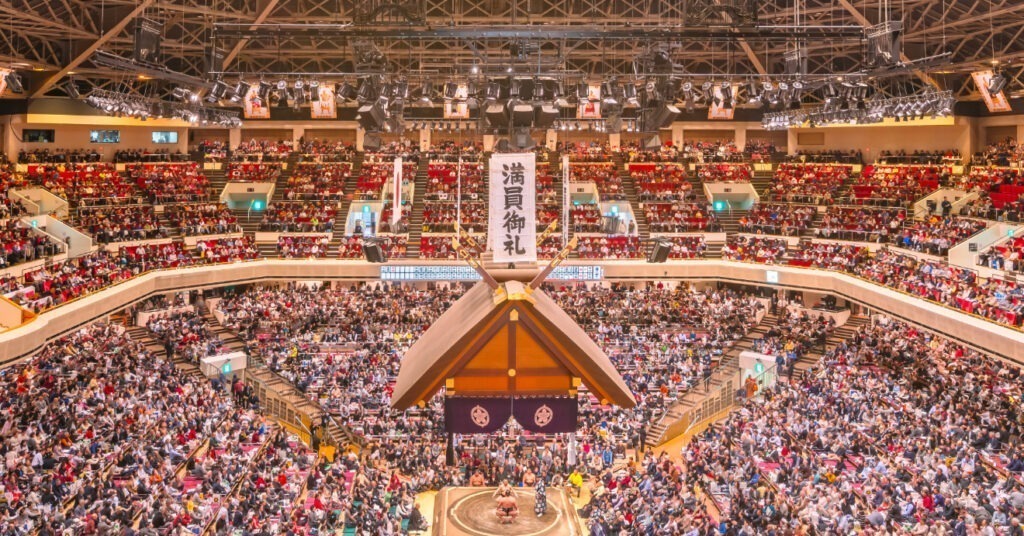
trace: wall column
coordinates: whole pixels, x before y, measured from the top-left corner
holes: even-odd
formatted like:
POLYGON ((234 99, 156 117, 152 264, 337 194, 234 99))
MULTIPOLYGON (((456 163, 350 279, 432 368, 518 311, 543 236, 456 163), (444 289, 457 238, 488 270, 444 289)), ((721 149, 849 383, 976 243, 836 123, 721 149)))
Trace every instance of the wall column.
POLYGON ((684 125, 681 123, 674 123, 671 128, 672 136, 672 140, 673 146, 678 148, 684 146, 684 125))
POLYGON ((4 129, 2 142, 3 144, 3 150, 7 156, 9 162, 17 162, 18 156, 22 146, 18 135, 22 124, 21 116, 12 115, 8 117, 6 122, 8 127, 4 129))
POLYGON ((424 128, 419 131, 419 145, 420 151, 428 151, 431 145, 431 129, 424 128))
POLYGON ((229 148, 233 149, 238 147, 242 142, 242 135, 241 128, 233 128, 229 130, 229 138, 228 142, 229 148))
POLYGON ((747 136, 747 130, 745 126, 735 128, 734 141, 737 148, 741 151, 745 149, 747 136))
POLYGON ((357 127, 355 131, 355 147, 357 151, 362 151, 364 150, 363 146, 365 134, 365 130, 357 127))
POLYGON ((792 155, 797 152, 798 139, 798 135, 795 129, 787 129, 787 154, 792 155))
POLYGON ((483 137, 483 147, 484 145, 483 151, 488 152, 493 151, 495 143, 495 136, 492 134, 484 134, 483 137))
POLYGON ((621 134, 617 133, 612 133, 608 135, 609 144, 612 151, 619 151, 621 143, 621 134))
POLYGON ((547 129, 545 132, 545 140, 546 148, 550 151, 556 150, 557 146, 557 131, 553 129, 547 129))
POLYGON ((293 148, 299 148, 300 139, 304 138, 305 132, 305 127, 293 127, 292 140, 293 148))
POLYGON ((1024 140, 1024 123, 1016 124, 1016 134, 1015 138, 1018 144, 1021 143, 1021 140, 1024 140))

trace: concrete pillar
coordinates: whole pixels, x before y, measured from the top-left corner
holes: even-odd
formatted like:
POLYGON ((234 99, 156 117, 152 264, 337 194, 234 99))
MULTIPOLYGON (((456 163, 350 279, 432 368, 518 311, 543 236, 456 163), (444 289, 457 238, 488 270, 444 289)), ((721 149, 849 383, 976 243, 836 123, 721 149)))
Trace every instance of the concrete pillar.
POLYGON ((484 134, 483 137, 483 151, 488 152, 493 151, 495 143, 495 136, 492 134, 484 134))
POLYGON ((299 147, 300 141, 305 135, 305 127, 293 127, 292 136, 292 140, 293 148, 299 147))
POLYGON ((237 148, 242 142, 242 135, 241 128, 233 128, 229 130, 229 147, 232 149, 237 148))
POLYGON ((621 143, 621 134, 616 133, 612 133, 608 135, 609 144, 612 151, 619 151, 621 143))
POLYGON ((419 131, 419 146, 420 150, 425 152, 429 150, 431 145, 431 129, 424 128, 419 131))
POLYGON ((741 151, 745 149, 746 142, 747 136, 747 131, 745 126, 741 126, 736 128, 735 127, 734 142, 737 148, 741 151))
POLYGON ((355 132, 356 136, 355 142, 355 146, 357 151, 363 151, 363 145, 365 134, 365 130, 361 128, 357 128, 355 132))
POLYGON ((1018 144, 1024 139, 1024 123, 1016 124, 1016 134, 1015 138, 1018 144))
POLYGON ((545 144, 548 150, 552 151, 556 150, 557 146, 557 131, 553 129, 547 129, 545 133, 545 144))
POLYGON ((681 123, 674 123, 671 128, 672 136, 672 140, 673 146, 678 147, 682 147, 685 141, 684 138, 684 125, 681 123))
POLYGON ((798 137, 796 130, 792 129, 787 129, 787 153, 791 155, 797 153, 798 137))
POLYGON ((9 162, 17 162, 18 154, 22 147, 19 137, 21 134, 21 128, 23 121, 21 116, 12 115, 8 117, 7 124, 8 128, 4 128, 3 137, 2 135, 3 150, 7 156, 9 162))

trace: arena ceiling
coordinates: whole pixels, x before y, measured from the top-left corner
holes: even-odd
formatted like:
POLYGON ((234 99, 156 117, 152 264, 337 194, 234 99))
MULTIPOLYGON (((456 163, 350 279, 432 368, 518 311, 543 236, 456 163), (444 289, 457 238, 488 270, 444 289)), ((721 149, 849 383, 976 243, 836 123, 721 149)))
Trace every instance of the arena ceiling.
MULTIPOLYGON (((1017 0, 910 0, 888 3, 871 0, 810 0, 798 3, 791 1, 750 1, 757 15, 745 21, 721 6, 746 3, 723 0, 427 0, 404 3, 385 3, 351 0, 8 0, 0 3, 0 64, 14 65, 26 76, 25 96, 65 95, 67 78, 74 75, 85 93, 92 87, 157 95, 168 93, 176 84, 98 65, 92 61, 97 50, 128 58, 133 54, 135 22, 142 17, 163 23, 163 64, 172 71, 207 79, 206 56, 212 42, 225 53, 223 70, 254 76, 258 73, 353 73, 360 68, 354 63, 356 40, 369 41, 386 57, 387 68, 395 72, 445 75, 478 65, 496 69, 510 62, 510 47, 525 45, 527 50, 519 59, 538 68, 600 76, 631 73, 637 55, 653 48, 667 52, 675 64, 689 72, 750 75, 783 73, 785 52, 794 47, 792 25, 838 28, 871 26, 885 20, 886 5, 893 19, 902 20, 904 61, 949 53, 942 62, 888 83, 900 85, 893 92, 929 85, 953 90, 960 99, 975 99, 978 94, 968 73, 997 63, 1009 80, 1009 94, 1024 90, 1024 1, 1017 0), (523 40, 502 35, 455 38, 408 34, 412 29, 470 29, 479 26, 521 25, 580 28, 589 32, 611 27, 651 30, 648 36, 615 38, 542 36, 523 40), (285 29, 245 38, 247 30, 311 23, 333 25, 342 30, 298 33, 285 29), (378 34, 356 38, 355 29, 373 29, 378 34), (778 28, 773 33, 750 28, 778 28)), ((807 35, 808 73, 820 75, 864 69, 865 43, 861 37, 829 37, 827 31, 807 35)))

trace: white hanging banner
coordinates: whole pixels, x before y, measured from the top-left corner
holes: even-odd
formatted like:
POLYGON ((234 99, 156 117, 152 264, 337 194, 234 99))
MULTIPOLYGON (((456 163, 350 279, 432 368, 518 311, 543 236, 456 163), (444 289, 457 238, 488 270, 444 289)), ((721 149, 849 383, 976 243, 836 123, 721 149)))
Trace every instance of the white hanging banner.
POLYGON ((535 152, 527 153, 509 153, 492 155, 489 164, 489 241, 492 246, 495 262, 535 262, 537 258, 536 251, 536 171, 535 152))
POLYGON ((393 205, 392 210, 391 225, 394 226, 401 217, 402 174, 403 172, 403 161, 401 157, 396 157, 394 161, 393 178, 393 205))

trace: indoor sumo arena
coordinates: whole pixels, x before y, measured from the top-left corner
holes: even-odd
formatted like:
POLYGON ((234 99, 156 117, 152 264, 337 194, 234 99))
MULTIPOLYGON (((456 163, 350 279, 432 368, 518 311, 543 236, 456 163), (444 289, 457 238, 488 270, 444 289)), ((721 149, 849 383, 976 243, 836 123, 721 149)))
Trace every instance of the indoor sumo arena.
POLYGON ((439 3, 177 0, 0 0, 0 534, 16 536, 493 536, 1024 535, 1024 378, 1024 100, 1024 4, 1012 0, 575 2, 459 0, 439 3))

